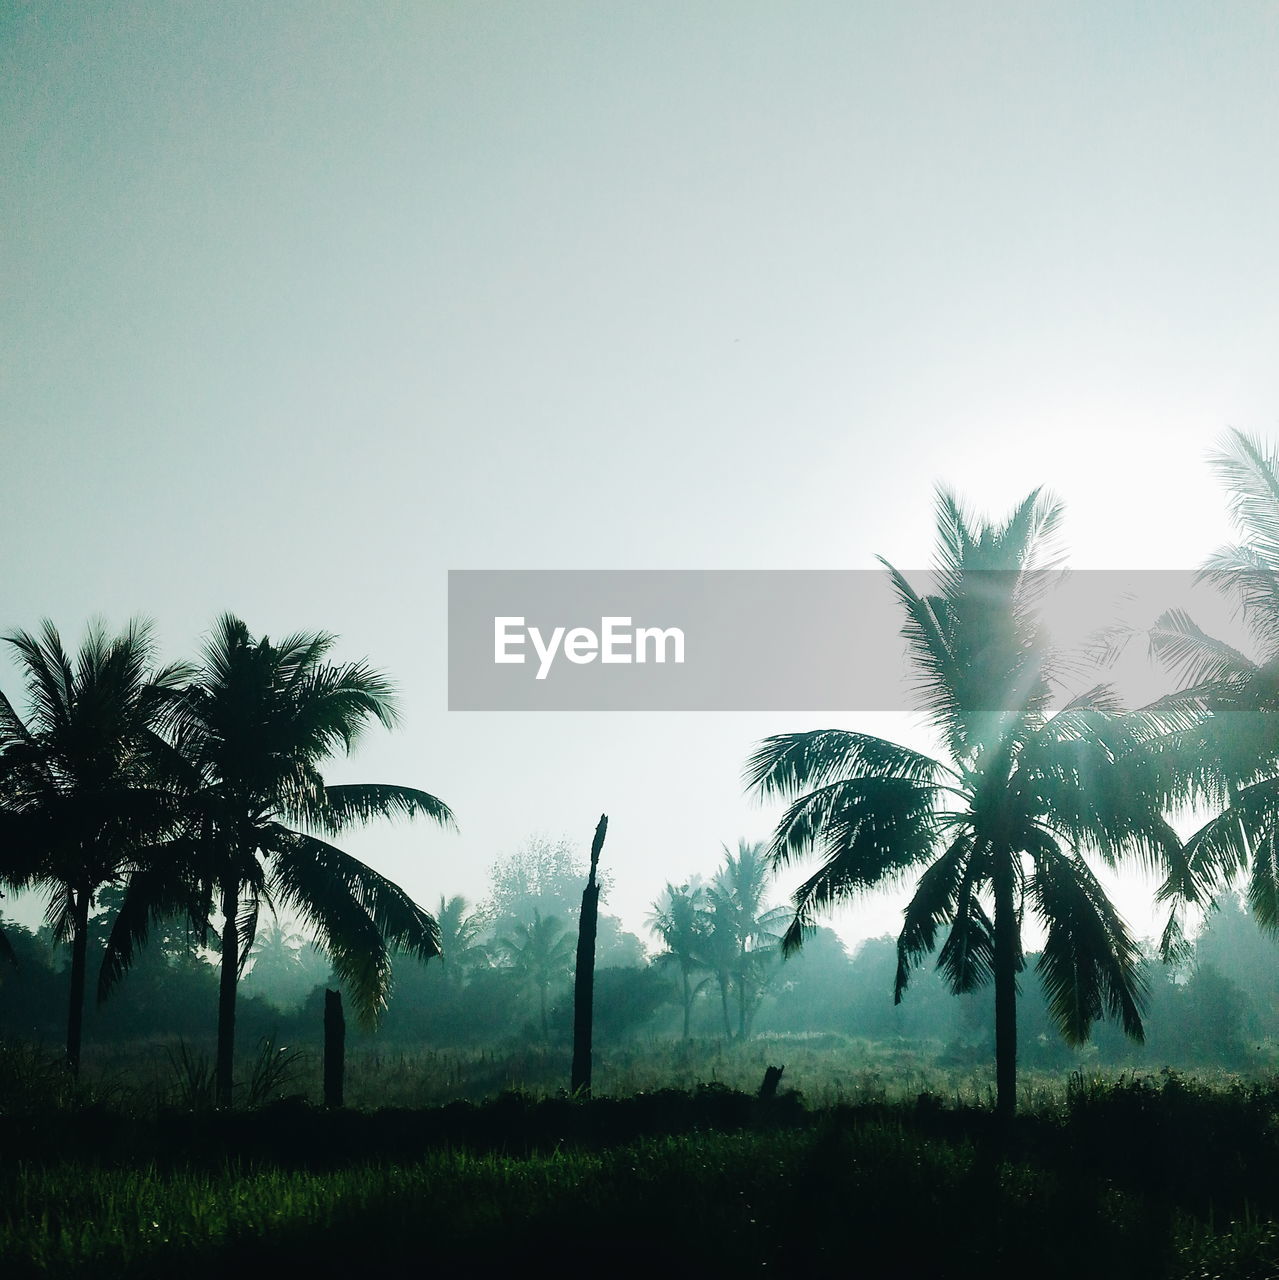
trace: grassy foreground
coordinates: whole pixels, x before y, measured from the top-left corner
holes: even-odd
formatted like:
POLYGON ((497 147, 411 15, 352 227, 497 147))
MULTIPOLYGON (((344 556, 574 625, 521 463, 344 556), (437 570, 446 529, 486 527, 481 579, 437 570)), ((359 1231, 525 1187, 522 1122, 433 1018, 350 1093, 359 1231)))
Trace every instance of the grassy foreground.
POLYGON ((999 1133, 988 1111, 924 1095, 912 1102, 865 1103, 807 1111, 792 1097, 770 1105, 722 1086, 584 1103, 522 1096, 414 1112, 330 1113, 299 1103, 232 1115, 162 1112, 152 1117, 117 1114, 97 1103, 49 1114, 5 1115, 0 1158, 0 1270, 7 1276, 214 1276, 234 1266, 303 1265, 322 1275, 371 1266, 470 1267, 565 1265, 575 1238, 592 1246, 586 1260, 606 1266, 626 1257, 661 1276, 767 1270, 993 1276, 1238 1277, 1279 1275, 1279 1090, 1263 1084, 1212 1087, 1168 1073, 1156 1078, 1074 1082, 1060 1102, 1021 1116, 1011 1133, 999 1133))

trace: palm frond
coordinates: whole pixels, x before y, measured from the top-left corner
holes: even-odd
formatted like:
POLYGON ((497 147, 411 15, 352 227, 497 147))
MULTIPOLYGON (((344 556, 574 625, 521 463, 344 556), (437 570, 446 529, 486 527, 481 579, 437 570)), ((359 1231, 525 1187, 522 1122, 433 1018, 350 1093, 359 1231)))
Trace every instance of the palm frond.
POLYGON ((1247 899, 1250 912, 1260 927, 1272 933, 1279 932, 1279 828, 1271 824, 1253 844, 1247 891, 1247 899))
POLYGON ((863 778, 834 785, 795 802, 779 824, 769 854, 774 863, 786 863, 815 846, 823 862, 794 895, 796 915, 806 920, 814 909, 826 907, 888 884, 933 856, 940 828, 931 788, 907 780, 863 778))
POLYGON ((1248 870, 1252 849, 1266 841, 1279 826, 1279 778, 1270 778, 1235 791, 1232 804, 1203 824, 1185 843, 1185 855, 1188 865, 1188 874, 1197 887, 1200 901, 1248 870))
POLYGON ((1226 643, 1205 633, 1184 609, 1177 608, 1166 611, 1157 618, 1147 633, 1152 654, 1186 687, 1246 680, 1256 670, 1256 664, 1240 651, 1226 643))
POLYGON ((1083 859, 1044 848, 1037 851, 1028 891, 1036 909, 1047 923, 1047 936, 1037 965, 1052 1018, 1065 1039, 1074 1045, 1086 1042, 1094 1022, 1106 1014, 1116 1017, 1131 1039, 1144 1039, 1140 1008, 1145 998, 1145 984, 1140 969, 1140 949, 1083 859))
POLYGON ((934 951, 941 926, 954 918, 960 885, 967 871, 972 849, 971 833, 961 832, 936 861, 923 872, 913 895, 904 912, 903 925, 897 943, 898 961, 893 1000, 899 1004, 909 982, 910 970, 934 951))
POLYGON ((145 852, 125 880, 124 895, 108 935, 99 974, 97 996, 100 1003, 105 1000, 131 967, 137 952, 147 941, 151 927, 164 920, 179 916, 185 917, 198 928, 208 929, 209 901, 192 882, 190 871, 191 843, 176 841, 166 846, 145 852))
POLYGON ((390 784, 342 784, 323 787, 319 795, 319 803, 291 816, 308 823, 326 835, 335 835, 374 818, 425 817, 447 828, 456 829, 456 822, 450 808, 436 797, 418 789, 390 784))
POLYGON ((321 840, 277 825, 270 830, 270 889, 278 903, 295 911, 319 934, 366 1020, 375 1019, 389 993, 390 969, 387 947, 404 951, 424 960, 440 954, 439 931, 435 920, 396 885, 347 853, 321 840))
POLYGON ((863 777, 893 777, 927 783, 954 773, 941 763, 921 753, 879 737, 844 730, 826 729, 806 732, 773 735, 761 741, 749 758, 742 775, 746 788, 764 799, 787 798, 833 782, 863 777))
POLYGON ((1273 568, 1279 568, 1279 457, 1264 448, 1259 439, 1233 429, 1209 458, 1209 464, 1226 487, 1228 512, 1236 527, 1246 534, 1249 545, 1262 553, 1273 568))

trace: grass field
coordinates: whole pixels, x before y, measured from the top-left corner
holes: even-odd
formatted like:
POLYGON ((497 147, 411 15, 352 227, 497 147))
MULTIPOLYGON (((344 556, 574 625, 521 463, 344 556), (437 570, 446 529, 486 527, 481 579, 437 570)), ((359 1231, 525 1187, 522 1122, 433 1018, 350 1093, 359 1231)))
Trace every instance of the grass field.
POLYGON ((556 1055, 381 1054, 351 1061, 351 1079, 381 1104, 328 1113, 301 1097, 311 1063, 275 1083, 282 1102, 229 1115, 184 1105, 140 1069, 152 1056, 99 1062, 78 1094, 39 1055, 10 1049, 0 1060, 0 1268, 5 1276, 213 1276, 235 1266, 305 1266, 316 1274, 387 1268, 564 1266, 576 1258, 597 1269, 640 1256, 643 1269, 666 1275, 861 1270, 868 1275, 1245 1277, 1279 1275, 1279 1089, 1272 1082, 1154 1076, 1030 1078, 1015 1127, 997 1130, 980 1073, 950 1076, 898 1046, 841 1045, 811 1037, 808 1041, 762 1040, 728 1050, 653 1046, 609 1065, 610 1096, 574 1102, 537 1083, 560 1078, 556 1055), (783 1062, 804 1094, 764 1104, 752 1096, 766 1062, 783 1062), (483 1103, 456 1101, 461 1094, 480 1096, 491 1079, 498 1095, 483 1103), (442 1108, 425 1101, 440 1092, 455 1100, 442 1108))

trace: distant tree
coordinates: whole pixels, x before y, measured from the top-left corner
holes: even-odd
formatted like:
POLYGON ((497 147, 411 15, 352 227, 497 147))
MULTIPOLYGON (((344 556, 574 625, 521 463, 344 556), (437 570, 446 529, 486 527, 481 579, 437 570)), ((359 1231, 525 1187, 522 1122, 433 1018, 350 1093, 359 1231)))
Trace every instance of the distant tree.
MULTIPOLYGON (((635 1037, 649 1025, 658 1011, 669 1003, 672 994, 669 977, 650 964, 644 968, 610 966, 597 969, 594 996, 594 1034, 598 1043, 616 1043, 635 1037)), ((558 1029, 559 1018, 563 1017, 564 1033, 568 1033, 569 1008, 566 1001, 560 1010, 552 1010, 551 1025, 558 1029)))
POLYGON ((67 987, 65 976, 55 970, 55 953, 47 927, 38 934, 13 920, 4 919, 2 923, 12 952, 12 963, 0 964, 0 1038, 39 1042, 54 1038, 65 1026, 67 987))
MULTIPOLYGON (((790 957, 772 988, 773 999, 761 1006, 760 1025, 768 1029, 794 1031, 840 1031, 868 1036, 874 1033, 864 1020, 859 1024, 853 1013, 854 992, 853 963, 839 936, 830 928, 818 927, 806 941, 802 950, 790 957)), ((891 965, 887 982, 867 992, 865 984, 859 986, 857 994, 876 994, 887 1012, 891 1012, 891 965)), ((895 963, 895 944, 888 938, 888 948, 895 963)))
POLYGON ((1248 1053, 1245 1037, 1248 1009, 1247 998, 1239 985, 1210 964, 1196 964, 1187 982, 1179 988, 1175 1023, 1176 1033, 1186 1060, 1193 1065, 1221 1065, 1236 1068, 1246 1064, 1248 1053))
POLYGON ((696 993, 692 978, 709 967, 708 944, 711 927, 710 904, 704 887, 698 884, 674 885, 668 882, 659 898, 654 902, 648 920, 648 926, 661 940, 665 948, 654 960, 659 966, 676 968, 680 974, 683 1011, 683 1038, 687 1041, 690 1037, 692 1004, 696 993))
POLYGON ((275 919, 259 930, 249 955, 252 966, 244 979, 245 995, 258 995, 278 1008, 291 1011, 300 1007, 312 989, 325 984, 330 968, 327 956, 314 940, 285 921, 275 919))
POLYGON ((737 996, 738 1014, 737 1038, 744 1039, 749 1035, 751 1020, 762 992, 781 961, 779 942, 789 914, 785 909, 766 907, 767 884, 772 875, 761 844, 740 840, 736 855, 725 847, 725 861, 708 890, 712 943, 719 975, 726 971, 737 996), (731 955, 731 962, 725 971, 724 959, 731 955))
POLYGON ((699 986, 699 990, 713 981, 718 990, 725 1039, 731 1041, 734 1035, 730 1009, 734 978, 739 966, 738 936, 732 911, 723 900, 708 900, 708 914, 709 924, 703 952, 709 975, 699 986))
MULTIPOLYGON (((530 922, 535 912, 570 922, 575 921, 580 907, 582 887, 588 872, 588 861, 566 837, 553 841, 543 836, 531 836, 518 850, 496 862, 491 869, 491 887, 487 913, 502 928, 511 921, 530 922)), ((606 872, 600 872, 601 900, 606 898, 612 879, 606 872)))
POLYGON ((644 968, 648 962, 648 956, 644 944, 638 936, 624 928, 619 918, 602 912, 598 918, 596 951, 598 968, 644 968))
POLYGON ((575 954, 576 939, 557 917, 543 917, 536 908, 532 922, 526 924, 515 922, 509 933, 499 940, 498 947, 506 966, 525 989, 536 991, 539 1001, 541 1035, 544 1042, 549 1041, 548 996, 551 989, 567 981, 571 972, 575 954))
POLYGON ((468 974, 476 968, 485 967, 490 963, 489 948, 480 941, 487 923, 484 913, 468 910, 469 904, 463 896, 456 896, 447 899, 441 895, 437 911, 437 921, 440 933, 440 959, 441 971, 449 985, 455 989, 463 985, 468 974))

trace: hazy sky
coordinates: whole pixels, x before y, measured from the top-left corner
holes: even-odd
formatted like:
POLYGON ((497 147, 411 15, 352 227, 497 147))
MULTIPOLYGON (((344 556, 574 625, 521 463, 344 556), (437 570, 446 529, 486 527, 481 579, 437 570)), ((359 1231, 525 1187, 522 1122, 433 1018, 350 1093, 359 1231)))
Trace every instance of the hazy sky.
MULTIPOLYGON (((371 738, 331 776, 421 785, 454 806, 462 834, 412 826, 365 832, 346 844, 430 905, 443 893, 482 894, 489 865, 535 831, 588 841, 599 812, 609 812, 615 906, 636 925, 664 882, 714 870, 722 843, 767 835, 774 815, 744 801, 737 776, 752 742, 767 732, 815 727, 814 716, 447 713, 444 593, 448 568, 866 568, 879 552, 904 568, 928 562, 936 481, 1000 514, 1038 483, 1063 499, 1075 566, 1192 568, 1228 534, 1221 499, 1203 458, 1228 426, 1279 436, 1279 167, 1279 9, 1270 3, 753 3, 743 0, 678 3, 34 3, 0 2, 0 240, 1 628, 33 628, 47 615, 77 644, 89 616, 155 618, 168 657, 191 656, 217 613, 235 610, 257 634, 324 628, 395 676, 403 695, 404 728, 371 738)), ((848 936, 895 929, 897 906, 887 900, 841 923, 848 936)), ((912 733, 902 718, 876 717, 874 732, 912 733)))

